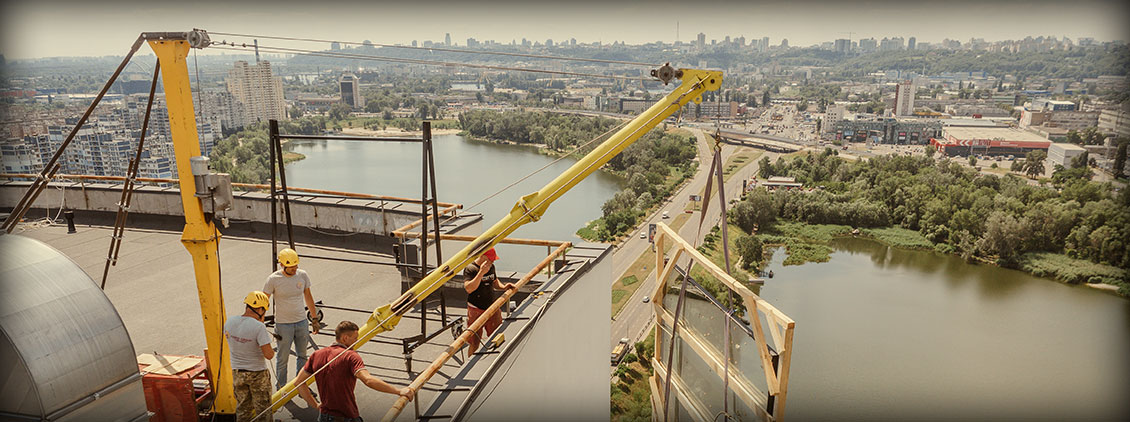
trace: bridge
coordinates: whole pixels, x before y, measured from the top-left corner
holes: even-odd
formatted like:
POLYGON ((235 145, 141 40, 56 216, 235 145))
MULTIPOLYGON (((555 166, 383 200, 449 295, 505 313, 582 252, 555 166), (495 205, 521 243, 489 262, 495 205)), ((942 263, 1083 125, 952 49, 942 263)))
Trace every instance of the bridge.
POLYGON ((750 134, 737 131, 724 130, 720 130, 720 134, 723 142, 735 145, 747 146, 766 150, 774 152, 784 153, 795 152, 805 148, 795 142, 797 141, 785 137, 763 134, 750 134))

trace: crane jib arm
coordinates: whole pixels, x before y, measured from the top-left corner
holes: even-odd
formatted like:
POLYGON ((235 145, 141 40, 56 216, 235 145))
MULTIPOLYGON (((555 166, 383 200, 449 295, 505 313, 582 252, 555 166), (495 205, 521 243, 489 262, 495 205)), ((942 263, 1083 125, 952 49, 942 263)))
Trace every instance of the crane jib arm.
MULTIPOLYGON (((700 104, 702 92, 718 90, 722 82, 722 72, 692 69, 673 70, 669 66, 654 70, 651 74, 664 81, 677 78, 682 81, 672 92, 635 118, 539 191, 523 196, 507 215, 430 273, 396 300, 375 310, 359 331, 360 335, 352 348, 357 349, 378 334, 395 329, 403 315, 438 289, 481 255, 524 224, 538 220, 554 201, 652 129, 692 101, 700 104)), ((294 378, 288 384, 273 395, 271 410, 277 410, 298 394, 294 378)), ((306 384, 314 382, 314 377, 307 377, 306 384)))

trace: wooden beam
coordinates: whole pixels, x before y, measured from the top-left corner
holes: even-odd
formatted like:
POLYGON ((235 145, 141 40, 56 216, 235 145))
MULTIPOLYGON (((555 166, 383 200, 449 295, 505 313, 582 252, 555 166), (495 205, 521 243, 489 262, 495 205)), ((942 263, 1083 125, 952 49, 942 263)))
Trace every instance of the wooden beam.
POLYGON ((775 401, 774 409, 775 417, 779 420, 783 418, 787 395, 788 387, 788 382, 790 373, 792 345, 794 333, 795 323, 789 322, 786 327, 785 332, 784 348, 779 350, 779 363, 780 367, 779 378, 779 392, 775 401))
POLYGON ((777 395, 779 391, 779 384, 777 380, 776 370, 773 366, 759 316, 756 307, 756 302, 751 303, 747 303, 748 314, 754 333, 754 337, 761 360, 770 394, 777 395))

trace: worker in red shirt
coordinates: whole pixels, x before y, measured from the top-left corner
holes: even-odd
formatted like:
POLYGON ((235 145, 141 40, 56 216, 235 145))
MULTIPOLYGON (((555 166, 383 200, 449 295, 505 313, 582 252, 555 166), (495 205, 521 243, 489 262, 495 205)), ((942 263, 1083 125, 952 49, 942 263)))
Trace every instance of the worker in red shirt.
MULTIPOLYGON (((493 289, 506 290, 516 288, 513 283, 500 284, 493 262, 499 259, 495 249, 491 248, 464 269, 464 287, 468 295, 467 303, 468 325, 474 324, 493 303, 496 299, 493 289)), ((495 312, 487 320, 483 327, 468 339, 468 353, 473 354, 478 348, 484 333, 488 338, 502 324, 501 312, 495 312)))
POLYGON ((357 380, 374 390, 390 394, 405 396, 410 402, 414 397, 414 392, 408 387, 399 389, 370 374, 359 354, 349 347, 358 339, 359 326, 350 321, 343 321, 337 325, 335 332, 336 340, 334 344, 314 352, 299 372, 295 381, 299 387, 299 393, 310 407, 319 409, 319 422, 362 422, 357 406, 354 389, 357 380), (305 382, 313 373, 322 402, 318 403, 305 382))

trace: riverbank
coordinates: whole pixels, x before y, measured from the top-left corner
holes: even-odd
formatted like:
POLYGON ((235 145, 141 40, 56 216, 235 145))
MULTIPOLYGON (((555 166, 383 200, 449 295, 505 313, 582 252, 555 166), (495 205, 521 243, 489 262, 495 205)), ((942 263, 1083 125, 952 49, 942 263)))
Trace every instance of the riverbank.
MULTIPOLYGON (((841 237, 859 237, 872 239, 885 245, 902 249, 925 250, 959 256, 956 252, 932 243, 918 232, 898 227, 891 227, 857 230, 845 225, 821 224, 812 224, 796 222, 778 222, 759 234, 766 247, 784 248, 786 255, 783 265, 799 265, 809 262, 828 262, 834 249, 829 244, 833 239, 841 237)), ((1130 298, 1130 273, 1116 267, 1073 258, 1061 254, 1041 252, 1030 252, 1021 256, 1017 270, 1039 277, 1071 284, 1110 286, 1099 289, 1130 298)), ((977 262, 988 265, 997 265, 979 260, 977 262)))
MULTIPOLYGON (((348 127, 341 130, 342 134, 348 135, 361 136, 386 137, 409 137, 422 136, 422 131, 418 130, 414 130, 410 131, 398 128, 390 128, 378 130, 355 127, 348 127)), ((453 135, 461 133, 459 129, 432 129, 433 137, 437 135, 453 135)))

